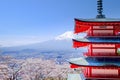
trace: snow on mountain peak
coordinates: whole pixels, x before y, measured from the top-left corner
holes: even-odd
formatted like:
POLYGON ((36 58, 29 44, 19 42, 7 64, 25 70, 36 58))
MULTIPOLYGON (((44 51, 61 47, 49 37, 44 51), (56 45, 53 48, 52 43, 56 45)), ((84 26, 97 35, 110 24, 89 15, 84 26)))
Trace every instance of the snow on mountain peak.
POLYGON ((73 31, 68 31, 56 37, 55 40, 67 40, 77 38, 84 38, 87 34, 83 32, 83 33, 76 34, 75 35, 73 31))
POLYGON ((68 31, 56 37, 55 40, 65 40, 74 38, 74 36, 73 31, 68 31))

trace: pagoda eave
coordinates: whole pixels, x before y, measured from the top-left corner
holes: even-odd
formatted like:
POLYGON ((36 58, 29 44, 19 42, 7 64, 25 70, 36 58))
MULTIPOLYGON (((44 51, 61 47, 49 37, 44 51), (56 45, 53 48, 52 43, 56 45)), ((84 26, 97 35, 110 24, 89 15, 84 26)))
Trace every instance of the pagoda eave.
POLYGON ((120 24, 120 19, 110 18, 104 18, 100 19, 96 18, 86 19, 78 18, 73 19, 76 21, 85 22, 89 23, 87 22, 95 23, 93 22, 104 23, 115 23, 113 24, 117 23, 120 24))
POLYGON ((120 26, 120 21, 102 21, 90 20, 86 20, 82 19, 84 20, 80 19, 75 19, 76 24, 84 25, 89 26, 120 26))
POLYGON ((93 41, 86 40, 86 41, 82 39, 72 39, 74 43, 75 42, 83 43, 90 44, 108 44, 106 43, 111 44, 120 44, 120 42, 114 42, 116 41, 112 42, 102 41, 101 42, 93 41))
POLYGON ((87 58, 77 58, 69 60, 69 63, 72 64, 71 66, 75 67, 73 66, 80 67, 120 67, 120 63, 118 62, 120 59, 120 58, 111 58, 113 59, 109 58, 104 59, 102 58, 94 58, 94 59, 91 57, 87 58), (111 60, 113 61, 110 61, 111 60))
POLYGON ((100 67, 105 68, 107 67, 112 68, 120 68, 120 66, 112 65, 99 66, 95 65, 97 66, 93 65, 95 66, 91 65, 81 65, 69 62, 71 64, 71 68, 78 68, 85 67, 83 68, 90 67, 95 68, 93 67, 98 68, 102 68, 100 67))

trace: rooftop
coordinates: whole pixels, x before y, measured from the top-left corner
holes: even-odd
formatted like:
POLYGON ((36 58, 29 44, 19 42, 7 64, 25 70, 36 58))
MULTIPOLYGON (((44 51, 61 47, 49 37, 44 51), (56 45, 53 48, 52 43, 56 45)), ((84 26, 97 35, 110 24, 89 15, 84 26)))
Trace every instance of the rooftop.
POLYGON ((86 22, 120 22, 120 18, 94 18, 88 19, 76 18, 76 20, 78 20, 86 22))
POLYGON ((102 67, 106 66, 110 66, 113 67, 111 66, 115 67, 113 66, 120 67, 120 61, 119 63, 120 59, 120 58, 97 58, 87 57, 85 58, 77 58, 71 59, 68 61, 72 64, 74 64, 80 66, 104 66, 102 67))
POLYGON ((105 37, 101 38, 103 37, 98 38, 100 37, 87 37, 85 38, 81 38, 73 39, 73 40, 81 42, 94 43, 120 43, 120 37, 113 37, 109 38, 105 37))

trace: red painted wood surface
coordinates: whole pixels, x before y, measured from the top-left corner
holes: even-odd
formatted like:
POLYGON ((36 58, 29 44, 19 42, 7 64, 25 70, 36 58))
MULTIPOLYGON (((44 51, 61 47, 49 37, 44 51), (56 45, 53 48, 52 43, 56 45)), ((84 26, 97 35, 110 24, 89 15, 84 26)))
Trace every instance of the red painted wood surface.
POLYGON ((89 22, 81 21, 77 19, 75 19, 75 24, 74 33, 79 33, 87 31, 89 37, 90 36, 109 36, 120 35, 119 33, 120 31, 120 22, 89 22), (94 28, 94 26, 97 27, 95 26, 100 26, 100 28, 94 28), (104 31, 107 33, 98 33, 100 32, 101 29, 101 32, 104 31), (102 28, 102 27, 106 27, 107 28, 102 28), (96 30, 96 34, 95 32, 96 30), (97 32, 98 30, 99 32, 97 32))
POLYGON ((75 21, 75 31, 74 29, 75 32, 73 33, 77 33, 84 32, 90 29, 91 26, 83 25, 82 25, 77 21, 75 21))
POLYGON ((92 78, 90 77, 101 78, 120 78, 120 68, 112 67, 86 67, 85 71, 86 70, 85 72, 84 70, 84 75, 89 78, 89 77, 92 78))
MULTIPOLYGON (((120 78, 120 67, 110 67, 112 66, 108 67, 98 67, 100 66, 96 67, 86 67, 84 68, 83 66, 80 67, 83 68, 85 69, 82 69, 83 73, 85 77, 90 78, 94 77, 97 78, 108 78, 106 77, 113 78, 120 78)), ((79 66, 72 64, 71 67, 75 69, 76 68, 80 68, 79 66)))
POLYGON ((81 42, 74 40, 73 41, 73 46, 74 48, 78 48, 88 46, 88 52, 86 51, 87 52, 83 54, 86 56, 120 56, 117 52, 117 51, 120 47, 120 44, 109 44, 111 43, 107 44, 108 43, 104 44, 106 43, 102 44, 103 43, 99 44, 95 43, 94 44, 87 42, 81 42))
POLYGON ((70 68, 76 69, 74 68, 79 68, 79 66, 74 64, 72 64, 71 63, 70 68))
POLYGON ((89 43, 85 43, 74 40, 73 41, 73 47, 75 48, 84 47, 89 45, 89 43))
MULTIPOLYGON (((83 32, 87 32, 87 36, 99 36, 97 37, 102 36, 119 36, 120 34, 120 21, 108 22, 98 22, 88 21, 84 21, 76 19, 75 20, 75 24, 74 33, 77 34, 83 32)), ((98 56, 100 57, 103 56, 109 57, 112 56, 118 56, 117 49, 120 48, 120 44, 102 43, 96 43, 86 42, 82 42, 75 40, 73 40, 73 47, 76 48, 84 47, 88 46, 88 52, 84 53, 85 56, 91 57, 96 56, 94 57, 98 56)), ((106 66, 102 67, 98 66, 86 66, 71 64, 70 67, 74 69, 75 68, 83 68, 84 66, 85 70, 83 71, 83 75, 84 74, 86 78, 120 78, 120 67, 106 66)))

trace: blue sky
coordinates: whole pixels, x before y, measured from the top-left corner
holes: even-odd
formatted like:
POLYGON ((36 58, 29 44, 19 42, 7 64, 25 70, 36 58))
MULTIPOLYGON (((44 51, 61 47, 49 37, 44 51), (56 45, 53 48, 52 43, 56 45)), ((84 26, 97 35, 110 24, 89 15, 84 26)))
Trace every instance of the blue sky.
MULTIPOLYGON (((97 13, 96 8, 97 5, 96 4, 97 0, 0 0, 0 44, 4 46, 8 45, 12 46, 13 45, 18 45, 23 44, 40 42, 51 39, 67 31, 72 31, 74 27, 74 18, 95 18, 97 13)), ((108 17, 116 18, 120 18, 120 4, 119 6, 120 0, 103 0, 104 2, 104 14, 108 17)))

